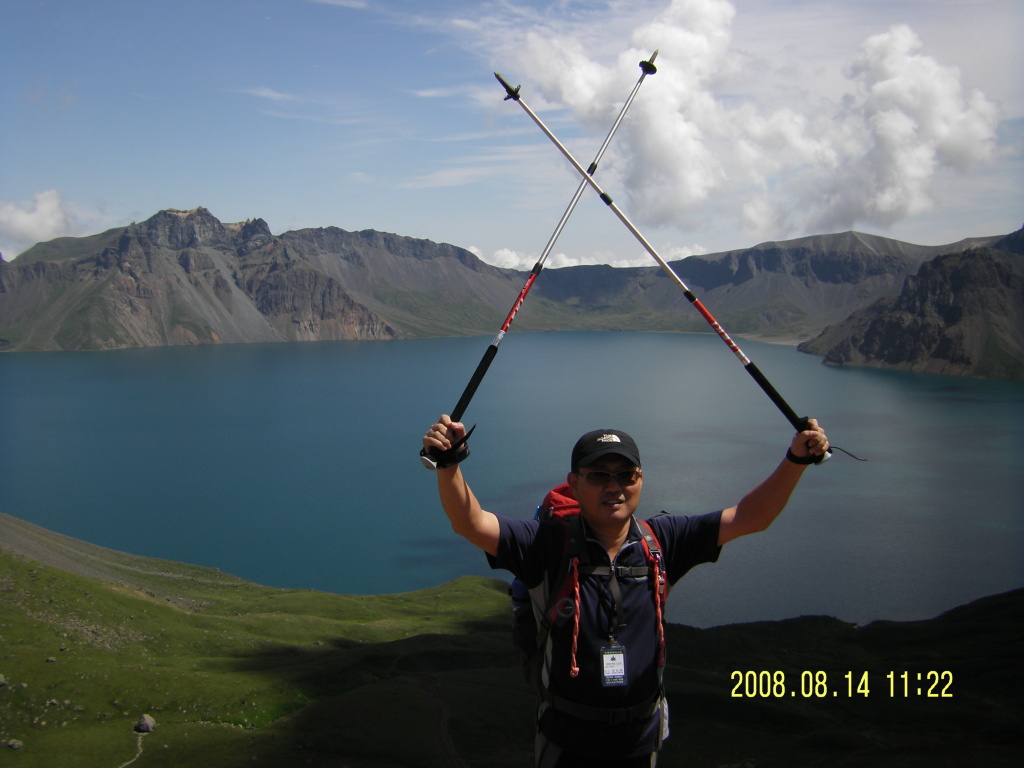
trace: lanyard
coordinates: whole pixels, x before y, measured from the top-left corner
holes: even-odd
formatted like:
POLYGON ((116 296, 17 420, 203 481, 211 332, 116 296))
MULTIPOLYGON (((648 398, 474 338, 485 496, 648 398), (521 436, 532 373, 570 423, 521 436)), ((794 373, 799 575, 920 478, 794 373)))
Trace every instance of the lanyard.
POLYGON ((614 622, 609 628, 609 639, 613 641, 618 630, 626 626, 626 622, 624 614, 624 608, 620 584, 618 580, 617 573, 618 568, 614 564, 611 566, 610 585, 614 606, 614 622))

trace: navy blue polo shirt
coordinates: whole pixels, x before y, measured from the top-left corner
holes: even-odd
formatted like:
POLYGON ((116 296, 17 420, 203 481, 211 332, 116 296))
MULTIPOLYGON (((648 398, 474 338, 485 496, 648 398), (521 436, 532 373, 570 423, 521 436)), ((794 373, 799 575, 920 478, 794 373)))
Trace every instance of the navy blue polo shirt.
MULTIPOLYGON (((619 626, 609 576, 589 574, 580 577, 580 621, 576 659, 580 672, 576 678, 570 677, 573 615, 559 617, 551 631, 550 690, 561 698, 587 705, 617 709, 631 707, 651 699, 658 691, 657 659, 659 651, 655 605, 649 577, 619 578, 624 626, 619 626), (626 685, 607 687, 602 683, 602 650, 610 645, 612 637, 623 647, 626 659, 626 685)), ((626 758, 650 753, 657 747, 661 713, 645 719, 615 726, 577 718, 551 708, 542 708, 539 726, 547 738, 567 751, 584 756, 606 759, 626 758)), ((487 556, 492 568, 509 570, 530 588, 542 583, 546 574, 565 567, 565 525, 559 522, 515 519, 499 516, 500 534, 497 557, 487 556)), ((716 561, 721 550, 717 543, 721 511, 699 516, 660 515, 647 521, 661 545, 669 583, 674 584, 696 564, 716 561)), ((615 566, 646 566, 638 523, 633 519, 627 539, 615 559, 615 566)), ((593 565, 610 565, 608 554, 597 540, 587 536, 588 554, 593 565)))

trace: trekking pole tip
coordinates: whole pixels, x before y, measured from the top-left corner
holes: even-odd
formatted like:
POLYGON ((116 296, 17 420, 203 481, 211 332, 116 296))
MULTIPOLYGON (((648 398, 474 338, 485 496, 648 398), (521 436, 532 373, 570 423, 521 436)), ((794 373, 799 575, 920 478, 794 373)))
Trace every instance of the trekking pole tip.
POLYGON ((499 73, 494 72, 494 75, 499 82, 505 89, 507 94, 504 100, 519 100, 519 91, 521 86, 517 85, 514 89, 499 73))
POLYGON ((658 50, 655 50, 649 59, 644 61, 641 61, 639 65, 642 71, 646 75, 657 73, 657 69, 653 62, 656 58, 659 52, 658 50))

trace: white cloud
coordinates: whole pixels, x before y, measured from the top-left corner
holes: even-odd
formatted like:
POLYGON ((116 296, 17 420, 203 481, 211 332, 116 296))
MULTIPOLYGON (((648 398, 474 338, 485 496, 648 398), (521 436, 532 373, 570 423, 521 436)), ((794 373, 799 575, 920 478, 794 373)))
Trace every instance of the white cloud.
POLYGON ((408 182, 403 182, 400 186, 407 189, 429 189, 465 186, 481 179, 492 177, 496 172, 494 168, 486 164, 457 167, 447 167, 411 178, 408 182))
POLYGON ((536 262, 536 255, 532 256, 509 249, 500 249, 488 257, 478 248, 470 248, 477 256, 492 265, 502 268, 521 270, 530 270, 536 262))
POLYGON ((419 89, 412 91, 413 95, 419 98, 436 99, 444 99, 456 97, 476 96, 479 89, 474 86, 460 85, 439 87, 419 89))
POLYGON ((601 184, 637 224, 687 231, 728 224, 750 236, 777 238, 788 234, 871 225, 884 228, 933 209, 937 180, 948 178, 947 170, 967 175, 994 162, 1000 110, 983 92, 962 86, 960 70, 924 53, 922 41, 908 25, 897 25, 867 37, 859 48, 830 59, 849 62, 823 77, 820 58, 812 77, 801 77, 801 49, 796 43, 774 51, 771 60, 735 48, 731 37, 736 8, 724 0, 673 0, 651 19, 651 5, 610 3, 599 11, 556 6, 544 18, 508 4, 484 4, 479 15, 456 28, 472 39, 471 46, 499 61, 510 82, 523 83, 522 97, 533 107, 562 108, 591 135, 606 131, 639 72, 637 63, 658 48, 658 74, 648 80, 602 166, 601 184), (631 48, 614 56, 613 37, 628 38, 631 48), (832 90, 813 92, 808 87, 828 82, 832 90))
POLYGON ((351 102, 333 95, 312 93, 302 94, 280 91, 264 86, 231 91, 271 103, 259 107, 260 114, 269 117, 286 120, 342 126, 357 126, 370 125, 380 128, 385 121, 370 107, 364 103, 351 102))
POLYGON ((367 8, 368 3, 364 0, 309 0, 311 3, 331 5, 357 10, 367 8))
POLYGON ((963 93, 959 71, 920 54, 921 41, 909 27, 897 26, 867 39, 845 73, 855 86, 837 117, 838 128, 828 136, 840 155, 837 167, 827 169, 822 190, 825 203, 811 217, 811 225, 848 227, 859 221, 886 226, 930 210, 934 203, 932 188, 938 170, 944 166, 965 174, 995 159, 998 110, 981 92, 963 93))
POLYGON ((244 89, 239 92, 260 98, 278 102, 300 102, 306 100, 296 95, 280 92, 267 87, 256 87, 258 88, 244 89))
MULTIPOLYGON (((647 266, 653 263, 650 259, 624 260, 618 259, 610 252, 597 252, 583 256, 569 256, 563 252, 550 253, 543 265, 545 269, 554 269, 573 266, 603 264, 622 267, 627 266, 647 266)), ((530 272, 536 264, 540 253, 528 253, 506 248, 502 248, 488 255, 479 248, 471 245, 468 249, 485 262, 497 267, 530 272)))
POLYGON ((549 147, 542 144, 532 144, 490 148, 473 154, 460 157, 434 171, 410 177, 398 186, 408 189, 426 189, 464 186, 486 179, 517 186, 546 187, 545 193, 550 193, 551 181, 560 179, 559 172, 564 170, 557 166, 553 170, 548 151, 549 147), (523 167, 534 169, 525 180, 514 172, 523 167))
POLYGON ((0 251, 8 261, 31 245, 58 237, 77 233, 79 229, 69 206, 65 204, 57 190, 52 189, 35 193, 32 202, 0 200, 0 251))
MULTIPOLYGON (((636 256, 624 258, 610 251, 597 250, 587 254, 571 256, 562 252, 550 253, 543 266, 547 270, 575 266, 604 264, 619 268, 632 267, 648 267, 658 265, 645 251, 636 256)), ((539 257, 539 253, 526 253, 507 248, 499 249, 488 256, 479 247, 471 246, 467 248, 479 258, 493 266, 524 271, 532 270, 539 257)), ((698 253, 703 253, 705 249, 698 247, 669 248, 662 256, 668 261, 679 260, 698 253)))

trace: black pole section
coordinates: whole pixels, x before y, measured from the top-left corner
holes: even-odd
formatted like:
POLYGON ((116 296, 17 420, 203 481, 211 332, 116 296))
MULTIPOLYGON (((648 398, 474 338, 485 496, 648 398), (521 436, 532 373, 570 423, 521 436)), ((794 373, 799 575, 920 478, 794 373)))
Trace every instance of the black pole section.
MULTIPOLYGON (((580 184, 524 285, 498 333, 486 350, 455 407, 450 415, 453 421, 461 421, 463 415, 495 357, 499 346, 555 244, 570 216, 586 189, 588 182, 584 179, 580 184)), ((589 177, 594 174, 612 139, 647 76, 658 72, 654 62, 658 54, 656 49, 648 60, 641 61, 639 65, 642 73, 633 88, 589 168, 584 172, 589 177)), ((497 73, 493 73, 506 90, 505 100, 518 100, 519 86, 512 87, 497 73)), ((425 454, 421 450, 421 461, 427 468, 436 469, 440 454, 436 452, 425 454)), ((463 455, 469 455, 467 450, 463 455)))
POLYGON ((751 361, 744 366, 747 371, 791 424, 798 433, 805 430, 809 427, 807 418, 798 416, 792 408, 753 362, 751 361))
POLYGON ((498 345, 490 344, 487 348, 462 395, 452 412, 451 417, 453 421, 460 421, 464 413, 498 351, 498 345))

